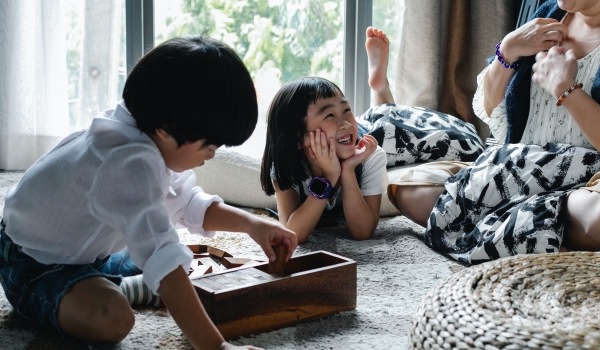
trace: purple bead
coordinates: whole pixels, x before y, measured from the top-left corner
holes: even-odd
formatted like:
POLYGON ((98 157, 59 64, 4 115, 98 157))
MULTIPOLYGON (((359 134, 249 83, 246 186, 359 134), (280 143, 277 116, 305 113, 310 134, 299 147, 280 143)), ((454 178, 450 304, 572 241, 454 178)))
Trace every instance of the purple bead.
POLYGON ((497 57, 499 62, 506 68, 516 69, 518 67, 519 63, 519 61, 518 60, 514 62, 511 64, 505 61, 505 60, 501 54, 500 52, 500 48, 501 42, 500 42, 496 45, 496 49, 495 53, 497 57))

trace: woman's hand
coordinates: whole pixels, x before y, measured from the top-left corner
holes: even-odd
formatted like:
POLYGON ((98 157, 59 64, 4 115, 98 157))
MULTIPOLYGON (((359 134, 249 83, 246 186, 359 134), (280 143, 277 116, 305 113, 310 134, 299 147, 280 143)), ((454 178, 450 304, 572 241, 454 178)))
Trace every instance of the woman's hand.
POLYGON ((341 173, 341 168, 339 160, 337 157, 334 138, 327 139, 326 133, 319 129, 318 129, 313 132, 310 132, 310 140, 309 155, 312 161, 323 171, 323 175, 332 183, 336 183, 341 173))
POLYGON ((536 56, 536 62, 532 68, 534 73, 531 80, 558 99, 568 88, 576 83, 575 79, 578 71, 577 60, 572 50, 565 51, 564 47, 553 47, 547 52, 539 52, 536 56))
POLYGON ((536 54, 542 51, 546 51, 560 43, 567 38, 568 32, 566 25, 550 18, 537 18, 532 20, 505 36, 500 47, 500 51, 505 60, 510 63, 517 61, 520 57, 531 56, 536 54))
POLYGON ((376 139, 371 135, 365 135, 357 145, 355 149, 355 154, 349 158, 344 160, 341 165, 343 170, 350 170, 354 171, 354 168, 359 164, 366 160, 377 149, 378 143, 376 139))

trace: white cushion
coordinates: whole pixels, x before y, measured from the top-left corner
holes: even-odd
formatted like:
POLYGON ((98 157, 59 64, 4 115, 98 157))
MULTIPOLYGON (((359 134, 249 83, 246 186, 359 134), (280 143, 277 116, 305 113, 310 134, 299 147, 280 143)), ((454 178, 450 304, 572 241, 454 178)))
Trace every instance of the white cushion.
MULTIPOLYGON (((258 208, 268 208, 276 210, 275 196, 266 196, 262 189, 260 182, 260 172, 261 160, 256 158, 258 154, 244 154, 235 148, 218 150, 214 159, 208 161, 202 166, 194 169, 197 176, 197 184, 202 187, 205 192, 219 195, 226 203, 239 206, 258 208)), ((387 198, 387 193, 383 193, 380 211, 380 216, 395 216, 401 214, 387 198)), ((388 178, 392 180, 398 177, 403 172, 417 165, 411 165, 388 168, 388 178)))
POLYGON ((224 149, 218 149, 214 159, 205 162, 203 166, 194 169, 197 177, 197 183, 205 192, 219 195, 226 203, 239 206, 258 208, 267 208, 276 209, 276 202, 274 196, 267 196, 263 191, 260 182, 260 160, 232 150, 224 149))

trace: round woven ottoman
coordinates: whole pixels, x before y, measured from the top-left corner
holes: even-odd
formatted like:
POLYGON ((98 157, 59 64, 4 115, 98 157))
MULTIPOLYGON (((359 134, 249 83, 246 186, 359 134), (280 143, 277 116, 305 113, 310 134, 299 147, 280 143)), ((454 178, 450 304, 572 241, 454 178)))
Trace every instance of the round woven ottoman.
POLYGON ((519 255, 470 267, 455 273, 429 292, 421 303, 413 318, 409 342, 412 349, 600 349, 600 253, 570 252, 532 255, 519 255))

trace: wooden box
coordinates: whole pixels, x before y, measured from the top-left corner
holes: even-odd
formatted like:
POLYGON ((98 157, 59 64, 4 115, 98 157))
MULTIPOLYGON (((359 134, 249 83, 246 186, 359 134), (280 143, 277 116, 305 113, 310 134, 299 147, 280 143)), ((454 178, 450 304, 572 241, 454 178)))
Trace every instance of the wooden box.
POLYGON ((226 339, 269 331, 324 317, 342 311, 355 309, 357 297, 357 270, 355 261, 324 251, 319 251, 293 257, 285 264, 285 272, 283 276, 266 274, 268 263, 264 263, 250 267, 240 267, 202 276, 191 280, 209 316, 226 339))

